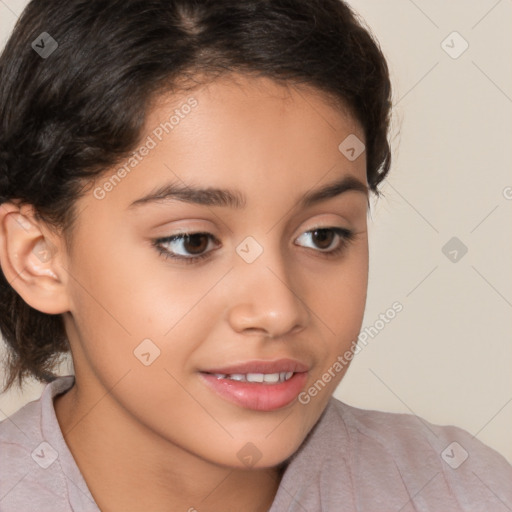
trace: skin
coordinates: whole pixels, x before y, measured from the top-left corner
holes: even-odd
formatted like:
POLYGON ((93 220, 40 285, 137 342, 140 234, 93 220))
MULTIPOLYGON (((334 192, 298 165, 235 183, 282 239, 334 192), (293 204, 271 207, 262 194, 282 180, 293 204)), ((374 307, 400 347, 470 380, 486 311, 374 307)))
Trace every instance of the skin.
MULTIPOLYGON (((27 303, 43 312, 63 315, 73 357, 76 382, 72 389, 54 399, 56 414, 67 443, 101 511, 134 510, 265 511, 270 507, 282 476, 278 465, 292 455, 318 420, 347 367, 306 405, 296 401, 273 412, 250 411, 225 400, 204 385, 197 371, 252 360, 299 359, 310 366, 306 390, 349 348, 361 329, 368 277, 367 194, 352 190, 303 210, 297 207, 301 195, 349 174, 367 185, 365 154, 350 162, 337 148, 350 133, 365 141, 360 124, 313 88, 286 88, 266 78, 253 79, 232 75, 186 94, 162 97, 148 115, 141 141, 192 95, 199 104, 101 201, 91 191, 78 201, 79 215, 73 236, 73 250, 67 252, 60 234, 34 218, 31 206, 6 203, 0 209, 1 264, 8 280, 27 303), (128 205, 157 186, 178 179, 187 184, 237 189, 247 197, 244 210, 164 201, 128 210, 128 205), (207 231, 220 242, 203 246, 210 256, 192 265, 162 257, 150 241, 182 231, 207 231), (337 227, 353 230, 355 237, 337 256, 327 257, 323 252, 340 246, 339 236, 322 246, 309 229, 337 227), (147 337, 160 349, 160 356, 147 367, 134 356, 134 349, 147 337), (251 265, 241 258, 235 248, 251 235, 264 251, 251 265), (250 441, 262 454, 257 463, 248 468, 236 454, 250 441), (48 248, 50 256, 40 259, 35 253, 48 248)), ((190 257, 191 247, 177 241, 165 248, 190 257)), ((99 186, 121 166, 114 167, 93 185, 99 186)))

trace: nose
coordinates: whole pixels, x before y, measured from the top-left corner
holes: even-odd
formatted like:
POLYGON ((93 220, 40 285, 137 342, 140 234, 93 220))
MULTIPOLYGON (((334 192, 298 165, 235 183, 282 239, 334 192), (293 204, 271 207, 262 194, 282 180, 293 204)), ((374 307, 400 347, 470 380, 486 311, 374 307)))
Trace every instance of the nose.
POLYGON ((257 260, 251 263, 239 260, 231 276, 232 304, 229 310, 228 320, 232 328, 239 333, 253 333, 257 335, 276 338, 302 330, 309 323, 310 313, 306 303, 307 297, 301 296, 299 277, 296 270, 291 265, 287 264, 281 254, 277 251, 271 252, 268 247, 257 260))

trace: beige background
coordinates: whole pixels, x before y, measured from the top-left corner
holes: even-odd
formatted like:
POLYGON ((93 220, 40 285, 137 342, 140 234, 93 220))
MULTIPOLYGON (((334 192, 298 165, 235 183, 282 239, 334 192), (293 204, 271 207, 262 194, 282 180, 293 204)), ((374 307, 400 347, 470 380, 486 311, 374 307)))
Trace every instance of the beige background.
MULTIPOLYGON (((391 67, 395 102, 393 128, 394 163, 391 174, 382 189, 384 197, 373 203, 370 224, 370 280, 367 306, 363 327, 376 326, 378 332, 360 351, 334 396, 358 407, 416 414, 434 423, 459 425, 512 461, 512 321, 512 244, 511 240, 512 200, 511 148, 512 122, 512 42, 510 35, 512 8, 511 0, 385 0, 351 0, 351 4, 363 16, 380 41, 391 67), (459 250, 454 263, 441 250, 453 236, 468 248, 464 257, 459 250), (403 305, 403 311, 382 328, 375 321, 397 300, 403 305), (467 41, 467 50, 454 59, 467 41)), ((31 382, 22 395, 13 391, 0 396, 0 420, 40 394, 43 386, 31 382)), ((0 47, 5 42, 26 2, 21 0, 0 0, 0 47)))

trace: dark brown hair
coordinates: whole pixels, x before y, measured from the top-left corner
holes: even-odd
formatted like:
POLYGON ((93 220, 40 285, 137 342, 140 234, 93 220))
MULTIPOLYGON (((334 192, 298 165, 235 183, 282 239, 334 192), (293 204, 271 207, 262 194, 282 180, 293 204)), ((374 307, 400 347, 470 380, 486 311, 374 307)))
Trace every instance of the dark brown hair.
MULTIPOLYGON (((387 137, 391 104, 391 90, 386 61, 377 43, 350 8, 340 0, 50 0, 32 0, 22 14, 0 57, 0 203, 14 200, 34 207, 37 217, 62 232, 68 245, 76 215, 75 202, 84 192, 84 186, 131 152, 137 143, 151 102, 161 93, 186 90, 226 73, 235 72, 250 73, 289 83, 303 83, 325 93, 336 105, 345 104, 364 128, 367 163, 367 178, 371 190, 378 195, 377 186, 390 170, 390 150, 387 137), (51 47, 48 37, 48 33, 59 46, 45 58, 31 44, 42 39, 51 47)), ((53 381, 55 364, 69 346, 61 315, 48 315, 31 308, 15 291, 0 271, 0 329, 7 346, 5 391, 16 381, 22 386, 24 377, 32 376, 43 382, 53 381)))

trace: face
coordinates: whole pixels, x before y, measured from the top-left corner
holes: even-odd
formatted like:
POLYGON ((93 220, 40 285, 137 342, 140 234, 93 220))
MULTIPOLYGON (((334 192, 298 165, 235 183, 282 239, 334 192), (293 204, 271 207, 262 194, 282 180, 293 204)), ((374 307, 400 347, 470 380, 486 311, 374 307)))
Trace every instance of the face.
POLYGON ((267 79, 251 79, 233 76, 180 96, 162 97, 149 114, 141 140, 133 157, 106 172, 77 204, 79 215, 74 233, 74 249, 66 258, 68 312, 64 317, 72 348, 77 383, 84 394, 93 389, 111 390, 109 397, 133 421, 165 441, 216 464, 238 467, 271 467, 293 454, 317 421, 348 366, 335 364, 352 345, 361 327, 366 296, 368 268, 366 168, 365 154, 349 159, 337 147, 350 135, 364 141, 361 125, 314 90, 285 88, 267 79), (342 186, 321 196, 314 193, 341 180, 342 186))

